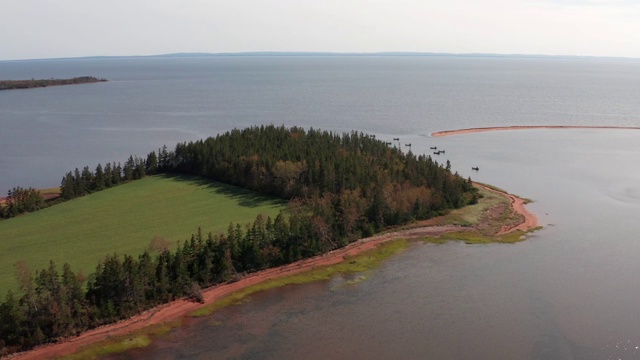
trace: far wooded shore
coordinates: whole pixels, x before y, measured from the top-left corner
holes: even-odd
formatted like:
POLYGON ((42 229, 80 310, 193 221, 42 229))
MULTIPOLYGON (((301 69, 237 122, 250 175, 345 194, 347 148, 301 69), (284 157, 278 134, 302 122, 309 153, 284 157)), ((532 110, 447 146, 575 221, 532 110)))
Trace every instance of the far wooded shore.
POLYGON ((0 90, 25 89, 52 86, 83 84, 101 82, 106 82, 107 80, 103 78, 98 78, 90 76, 84 76, 80 77, 76 77, 68 79, 41 79, 19 80, 0 80, 0 90))

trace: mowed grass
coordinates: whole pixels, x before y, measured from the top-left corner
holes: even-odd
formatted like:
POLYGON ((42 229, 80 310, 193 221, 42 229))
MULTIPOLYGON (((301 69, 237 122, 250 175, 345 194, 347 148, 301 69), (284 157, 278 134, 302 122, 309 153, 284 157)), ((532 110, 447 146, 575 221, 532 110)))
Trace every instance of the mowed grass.
POLYGON ((25 261, 32 270, 47 268, 50 260, 54 260, 60 273, 65 262, 71 264, 74 271, 82 270, 85 275, 92 273, 99 262, 108 254, 129 254, 137 256, 146 250, 154 237, 165 238, 171 245, 187 240, 201 227, 205 236, 209 232, 225 232, 231 222, 245 224, 253 221, 259 213, 274 217, 287 206, 283 200, 262 196, 243 189, 194 177, 178 176, 152 176, 47 208, 40 211, 0 222, 0 299, 10 289, 16 290, 18 286, 15 274, 15 263, 25 261))

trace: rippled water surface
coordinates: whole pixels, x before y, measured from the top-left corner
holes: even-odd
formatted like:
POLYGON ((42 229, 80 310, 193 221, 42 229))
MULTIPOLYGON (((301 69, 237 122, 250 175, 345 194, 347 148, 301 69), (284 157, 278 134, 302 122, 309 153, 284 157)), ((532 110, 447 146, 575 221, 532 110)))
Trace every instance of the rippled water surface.
POLYGON ((437 130, 496 125, 638 125, 640 121, 640 61, 531 59, 454 57, 243 57, 102 59, 0 62, 0 79, 62 78, 85 75, 108 78, 107 83, 0 92, 0 195, 13 186, 51 187, 58 184, 66 171, 113 161, 125 161, 131 153, 143 156, 165 144, 172 148, 176 142, 200 139, 233 129, 262 124, 312 127, 341 132, 356 130, 392 137, 430 134, 437 130))
POLYGON ((114 160, 123 160, 131 153, 144 154, 166 143, 196 139, 236 127, 268 123, 309 126, 337 131, 362 130, 389 141, 398 136, 417 153, 428 153, 430 146, 447 149, 437 160, 450 160, 454 171, 534 200, 528 207, 537 214, 544 228, 525 242, 511 245, 466 245, 455 241, 442 245, 413 244, 407 251, 390 259, 363 281, 349 285, 339 276, 330 281, 270 290, 202 319, 189 319, 188 324, 147 348, 114 357, 123 359, 298 358, 556 359, 640 359, 640 279, 640 168, 640 130, 536 130, 471 134, 439 138, 429 137, 430 132, 444 129, 501 125, 640 125, 640 63, 634 62, 522 59, 445 58, 331 58, 250 58, 99 60, 47 62, 0 62, 0 77, 26 78, 92 75, 110 78, 109 83, 0 93, 0 186, 54 186, 68 169, 114 160))

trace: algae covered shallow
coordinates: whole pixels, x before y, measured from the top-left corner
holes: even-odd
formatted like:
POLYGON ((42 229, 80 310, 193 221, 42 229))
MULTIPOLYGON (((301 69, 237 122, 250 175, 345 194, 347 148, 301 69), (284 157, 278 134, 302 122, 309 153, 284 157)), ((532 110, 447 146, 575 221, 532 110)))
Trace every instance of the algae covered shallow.
POLYGON ((387 258, 404 250, 408 245, 408 241, 404 239, 399 239, 381 244, 376 248, 352 257, 345 257, 343 261, 337 264, 318 267, 299 274, 291 275, 265 281, 255 285, 242 289, 191 313, 191 316, 195 317, 208 315, 219 309, 231 305, 239 304, 249 295, 277 287, 288 285, 304 284, 312 282, 331 279, 335 274, 347 274, 360 273, 365 277, 367 272, 371 271, 381 264, 381 262, 387 258))
MULTIPOLYGON (((351 257, 345 257, 343 261, 334 265, 320 266, 301 273, 265 281, 239 290, 228 295, 189 314, 193 318, 207 317, 220 310, 229 306, 238 305, 251 301, 253 295, 269 290, 292 285, 298 285, 329 280, 338 275, 357 274, 357 281, 349 281, 345 284, 353 284, 364 279, 387 259, 393 255, 400 253, 408 247, 409 243, 406 239, 396 239, 396 240, 383 243, 375 248, 351 257)), ((117 335, 85 347, 74 354, 61 358, 65 360, 90 359, 113 356, 149 346, 154 339, 158 339, 168 335, 173 331, 182 327, 182 321, 172 321, 154 325, 122 335, 117 335)))
POLYGON ((97 359, 109 355, 123 353, 133 349, 142 348, 150 345, 154 338, 167 335, 173 329, 181 325, 179 322, 167 322, 150 326, 140 330, 124 335, 114 336, 108 339, 82 348, 73 354, 57 358, 63 360, 76 360, 97 359))

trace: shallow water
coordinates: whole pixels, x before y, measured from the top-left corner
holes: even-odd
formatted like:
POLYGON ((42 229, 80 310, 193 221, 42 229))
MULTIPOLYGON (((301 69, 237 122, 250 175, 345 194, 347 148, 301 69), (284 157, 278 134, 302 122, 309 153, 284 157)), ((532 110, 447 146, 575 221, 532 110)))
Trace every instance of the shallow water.
POLYGON ((639 307, 640 285, 637 275, 640 271, 638 231, 640 172, 632 166, 640 154, 640 132, 612 130, 534 130, 528 131, 487 133, 445 138, 424 138, 419 147, 438 146, 447 149, 447 157, 459 172, 504 188, 534 200, 528 207, 539 216, 543 229, 524 242, 510 245, 467 245, 457 242, 438 245, 415 243, 406 252, 390 259, 364 281, 349 286, 338 276, 333 281, 270 290, 252 297, 244 304, 225 309, 203 319, 197 319, 146 349, 133 351, 117 358, 201 359, 216 358, 264 359, 269 358, 318 358, 541 359, 632 359, 640 357, 639 307), (478 173, 470 171, 471 165, 481 167, 478 173))

